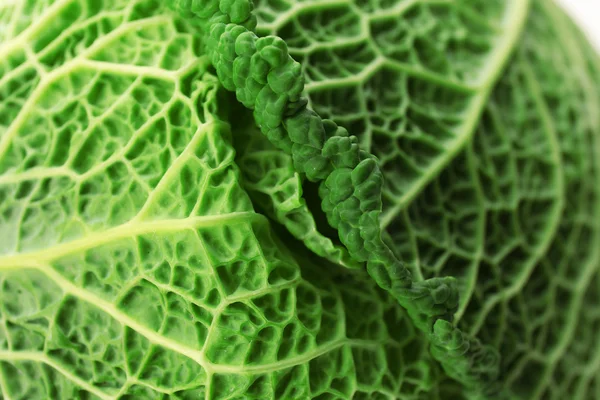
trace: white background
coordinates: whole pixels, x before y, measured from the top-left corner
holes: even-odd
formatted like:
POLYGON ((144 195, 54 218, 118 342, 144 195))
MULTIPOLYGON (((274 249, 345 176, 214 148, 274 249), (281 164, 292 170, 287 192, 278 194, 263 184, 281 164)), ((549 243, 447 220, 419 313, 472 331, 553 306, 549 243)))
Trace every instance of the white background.
MULTIPOLYGON (((596 48, 600 51, 600 0, 557 0, 575 19, 587 34, 590 39, 594 44, 596 48)), ((548 1, 546 0, 533 0, 536 1, 548 1)))

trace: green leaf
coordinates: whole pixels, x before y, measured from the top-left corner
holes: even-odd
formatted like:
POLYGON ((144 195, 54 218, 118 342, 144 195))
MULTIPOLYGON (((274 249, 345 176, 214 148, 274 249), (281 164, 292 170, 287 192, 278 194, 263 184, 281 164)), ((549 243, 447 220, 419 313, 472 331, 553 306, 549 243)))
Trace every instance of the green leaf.
POLYGON ((501 356, 499 387, 502 397, 513 399, 595 398, 599 366, 596 310, 600 301, 600 265, 599 142, 600 66, 598 56, 572 22, 552 2, 534 2, 523 35, 518 35, 522 2, 393 2, 401 14, 393 19, 383 4, 363 9, 336 2, 320 7, 311 3, 285 2, 286 12, 277 11, 266 1, 258 4, 259 32, 280 34, 290 46, 290 52, 304 67, 310 104, 316 111, 348 128, 380 161, 386 184, 382 223, 387 227, 387 243, 411 268, 417 280, 449 275, 458 278, 462 303, 456 316, 459 327, 498 349, 501 356), (502 67, 511 49, 508 41, 518 40, 507 67, 502 67), (388 21, 377 30, 381 18, 388 21), (503 69, 499 82, 495 78, 503 69))
POLYGON ((290 54, 303 65, 306 82, 306 93, 314 110, 324 118, 331 118, 359 138, 362 149, 378 157, 385 176, 383 227, 387 226, 457 154, 472 136, 489 95, 501 73, 520 35, 527 14, 528 0, 499 0, 419 1, 411 0, 322 2, 286 0, 273 3, 266 0, 255 1, 259 22, 257 30, 261 35, 274 34, 281 36, 288 44, 290 54))
MULTIPOLYGON (((600 362, 600 245, 600 91, 600 58, 572 22, 552 2, 533 2, 527 18, 527 1, 475 0, 257 1, 258 32, 282 37, 299 65, 286 59, 284 41, 272 38, 260 41, 265 63, 288 66, 262 77, 263 64, 252 70, 274 90, 244 101, 265 105, 257 119, 274 126, 282 122, 280 111, 315 131, 293 130, 300 148, 293 156, 275 148, 224 91, 250 70, 243 64, 232 77, 224 57, 218 78, 205 51, 203 25, 190 13, 179 19, 159 0, 11 0, 0 3, 0 399, 467 399, 589 399, 598 397, 600 362), (317 178, 332 168, 311 147, 324 144, 321 129, 342 129, 305 110, 299 92, 299 66, 305 76, 308 106, 357 135, 362 148, 377 156, 386 180, 383 221, 388 246, 409 265, 416 283, 395 289, 422 308, 409 307, 410 318, 391 295, 381 289, 336 240, 316 204, 321 199, 302 173, 317 178), (432 321, 424 314, 457 303, 449 283, 457 281, 461 300, 453 322, 437 319, 430 334, 420 332, 432 321)), ((331 180, 324 209, 350 197, 354 188, 340 183, 367 182, 357 194, 376 203, 375 159, 353 147, 354 139, 341 135, 326 147, 340 165, 363 162, 355 172, 340 168, 331 180)), ((256 22, 245 0, 194 2, 179 0, 203 14, 222 8, 221 23, 230 17, 251 30, 256 22)), ((357 245, 349 251, 372 256, 338 214, 361 214, 353 199, 327 217, 357 245)), ((378 236, 377 212, 361 217, 363 233, 378 236)), ((253 37, 238 49, 223 41, 223 54, 255 50, 253 37)), ((269 132, 283 149, 290 145, 276 128, 269 132)))
POLYGON ((207 71, 208 60, 196 53, 199 44, 192 28, 153 1, 82 2, 57 0, 51 4, 21 2, 1 16, 0 27, 21 21, 14 13, 33 16, 25 30, 3 30, 0 88, 0 326, 0 398, 5 399, 195 399, 343 397, 389 398, 397 395, 416 398, 429 391, 439 372, 423 341, 395 302, 383 294, 361 273, 341 276, 342 269, 304 252, 292 238, 275 236, 267 219, 256 211, 241 182, 228 124, 222 120, 227 113, 218 80, 207 71))

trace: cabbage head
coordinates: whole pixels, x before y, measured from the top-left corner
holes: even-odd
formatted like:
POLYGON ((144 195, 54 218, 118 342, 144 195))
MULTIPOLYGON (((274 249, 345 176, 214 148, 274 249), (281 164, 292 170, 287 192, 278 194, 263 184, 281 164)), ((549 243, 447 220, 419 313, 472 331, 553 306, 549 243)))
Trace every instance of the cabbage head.
POLYGON ((576 25, 550 0, 254 0, 87 0, 0 0, 0 400, 74 399, 337 400, 529 400, 600 400, 600 58, 576 25))

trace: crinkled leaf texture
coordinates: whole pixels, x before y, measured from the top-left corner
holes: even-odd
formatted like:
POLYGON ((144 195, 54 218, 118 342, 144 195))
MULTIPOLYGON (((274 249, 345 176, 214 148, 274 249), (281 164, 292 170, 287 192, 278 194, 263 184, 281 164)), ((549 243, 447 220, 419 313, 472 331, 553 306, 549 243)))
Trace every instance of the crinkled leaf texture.
POLYGON ((312 108, 349 129, 380 161, 385 177, 383 222, 391 248, 411 266, 415 277, 457 276, 461 287, 461 306, 457 316, 459 327, 498 349, 501 356, 500 399, 600 399, 600 274, 600 111, 600 59, 571 21, 550 0, 533 1, 527 13, 525 0, 445 1, 316 2, 259 0, 259 33, 278 33, 290 46, 290 53, 302 63, 308 81, 306 91, 312 108), (525 30, 515 43, 509 43, 525 14, 525 30), (513 52, 506 68, 500 61, 513 52))
POLYGON ((302 251, 291 238, 286 246, 273 231, 267 218, 257 213, 242 186, 228 124, 221 120, 222 95, 218 80, 207 71, 208 60, 195 52, 201 46, 192 28, 155 2, 126 0, 98 1, 58 0, 53 2, 21 1, 1 4, 0 87, 0 399, 196 399, 417 398, 432 390, 439 371, 428 355, 427 344, 417 335, 398 305, 379 291, 359 272, 352 276, 338 276, 339 268, 302 251))
POLYGON ((349 268, 355 269, 365 267, 352 259, 337 237, 335 230, 328 225, 325 217, 320 209, 320 200, 315 188, 312 193, 304 193, 307 183, 300 174, 295 171, 291 156, 277 149, 257 128, 248 115, 241 125, 235 124, 233 129, 235 137, 234 144, 238 155, 237 161, 242 172, 242 184, 257 206, 262 209, 267 215, 286 227, 293 236, 304 243, 308 249, 334 263, 349 268), (314 202, 312 208, 307 204, 307 200, 314 202))
MULTIPOLYGON (((322 216, 289 158, 269 144, 252 125, 240 126, 234 120, 241 119, 210 70, 198 32, 155 0, 6 0, 0 3, 0 399, 463 399, 463 388, 448 380, 430 356, 427 344, 391 298, 377 288, 331 235, 321 229, 322 216)), ((600 399, 600 275, 599 139, 600 73, 598 57, 570 21, 548 1, 533 1, 523 36, 519 34, 528 10, 525 0, 333 0, 321 1, 263 0, 256 2, 260 33, 277 33, 289 44, 291 54, 303 64, 311 107, 357 134, 363 147, 378 156, 386 176, 384 218, 389 244, 411 267, 416 278, 455 275, 461 284, 461 307, 457 316, 461 328, 497 348, 502 356, 499 399, 600 399)))

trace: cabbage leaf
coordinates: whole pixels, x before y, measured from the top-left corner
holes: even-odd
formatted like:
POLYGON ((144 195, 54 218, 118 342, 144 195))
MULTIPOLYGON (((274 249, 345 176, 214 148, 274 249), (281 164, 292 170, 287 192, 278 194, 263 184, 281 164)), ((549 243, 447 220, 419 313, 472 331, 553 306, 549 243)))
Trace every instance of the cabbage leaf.
MULTIPOLYGON (((261 0, 246 9, 247 0, 166 1, 148 0, 6 0, 0 3, 0 399, 558 399, 593 399, 600 396, 600 196, 600 60, 579 29, 550 1, 500 0, 261 0), (369 209, 380 220, 385 242, 394 255, 376 260, 401 260, 420 289, 450 278, 460 294, 455 314, 422 317, 368 266, 374 259, 357 242, 325 200, 343 193, 343 175, 326 197, 316 185, 328 167, 300 156, 272 124, 280 110, 269 109, 271 98, 242 99, 249 112, 228 91, 239 82, 224 73, 226 46, 215 56, 214 32, 205 31, 222 20, 284 39, 264 42, 276 49, 286 47, 299 67, 299 75, 279 76, 278 88, 303 79, 304 90, 289 86, 289 117, 300 110, 313 119, 328 118, 357 138, 361 162, 376 160, 383 174, 382 203, 376 184, 364 186, 369 209), (429 332, 439 319, 456 326, 449 337, 429 332)), ((369 226, 376 239, 380 228, 369 226)))

